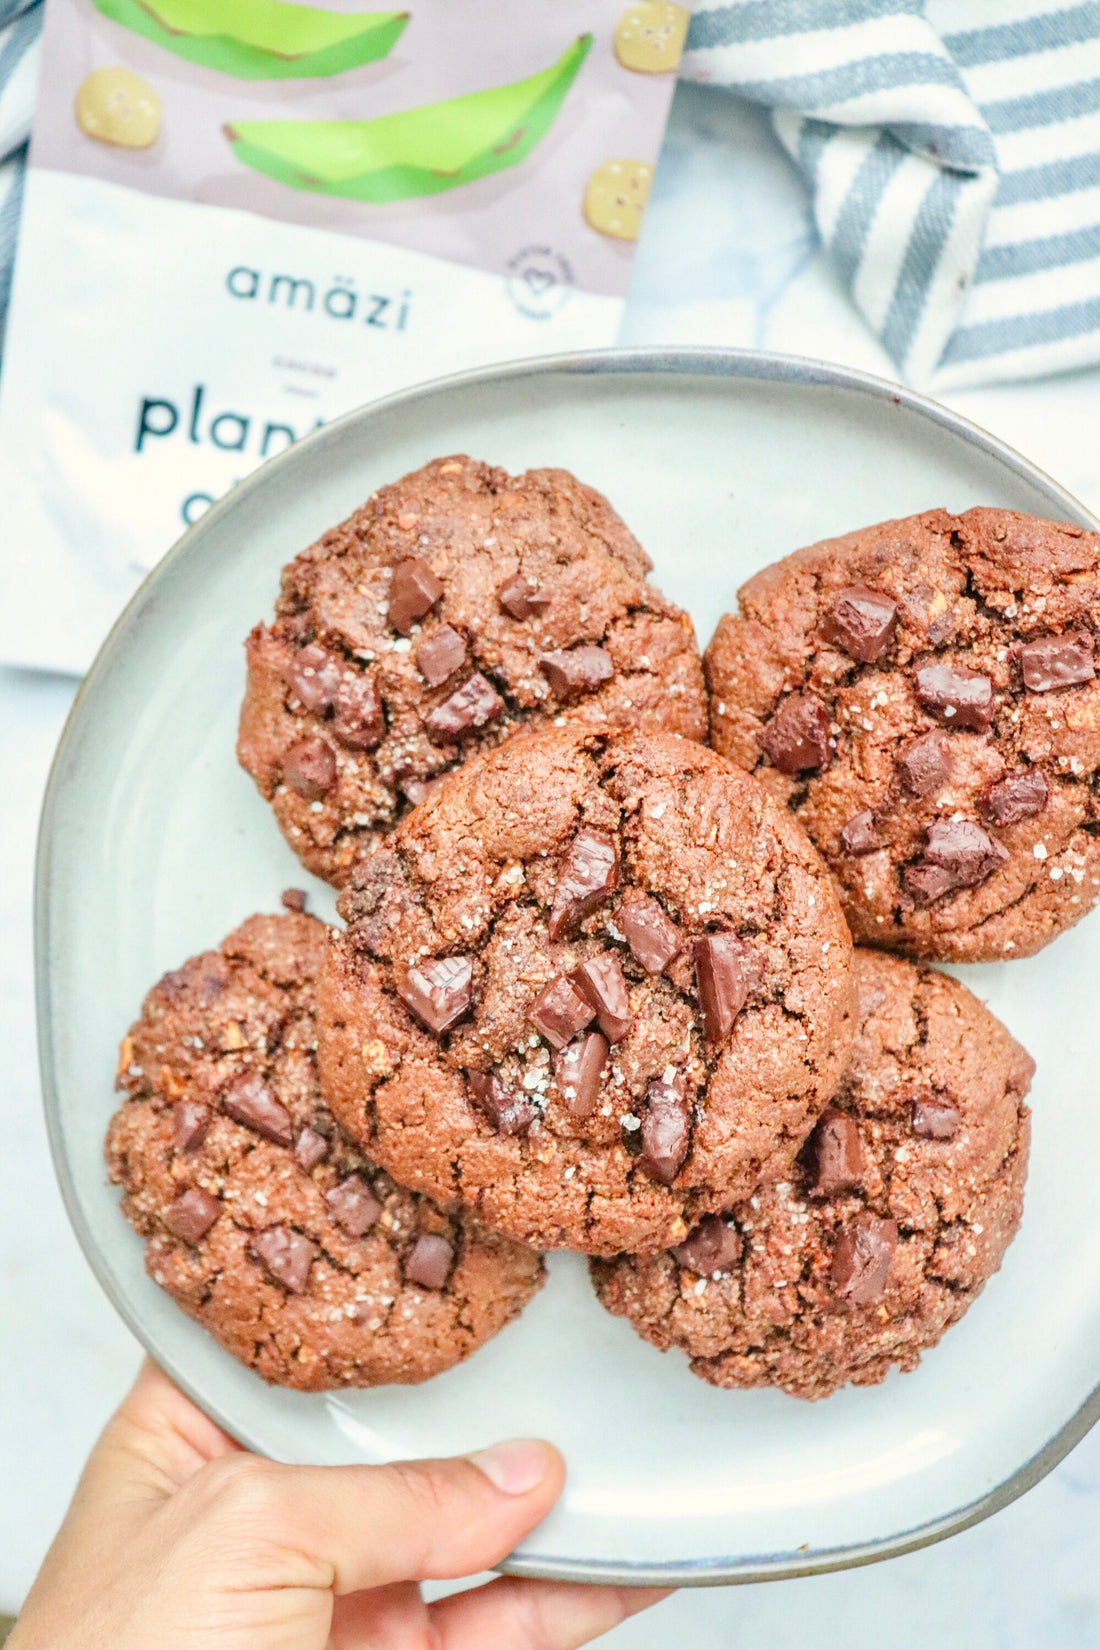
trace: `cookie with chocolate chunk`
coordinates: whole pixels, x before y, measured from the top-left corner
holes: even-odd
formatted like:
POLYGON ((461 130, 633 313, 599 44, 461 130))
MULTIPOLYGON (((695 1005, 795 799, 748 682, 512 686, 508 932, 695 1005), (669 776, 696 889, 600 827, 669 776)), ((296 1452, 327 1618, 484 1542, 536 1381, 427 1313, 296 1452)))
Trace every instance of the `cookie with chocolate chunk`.
POLYGON ((490 1227, 541 1248, 564 1247, 602 1254, 675 1242, 698 1216, 789 1170, 799 1142, 837 1083, 850 1043, 850 941, 828 875, 799 826, 750 778, 706 748, 672 735, 602 735, 575 728, 545 729, 475 758, 454 773, 371 854, 357 862, 339 903, 349 932, 334 936, 320 989, 321 1069, 325 1097, 343 1127, 401 1182, 473 1212, 490 1227))
POLYGON ((714 746, 756 774, 799 818, 835 873, 855 941, 954 962, 1029 956, 1088 912, 1100 894, 1100 681, 1095 644, 1100 627, 1100 535, 1004 510, 977 507, 957 516, 938 509, 813 545, 758 573, 740 591, 740 612, 722 619, 706 653, 714 746))
POLYGON ((518 477, 463 456, 435 461, 379 492, 285 568, 274 624, 257 626, 248 640, 248 684, 241 715, 238 756, 269 802, 290 845, 312 872, 342 885, 355 855, 423 798, 433 781, 470 754, 546 720, 595 726, 669 730, 694 739, 706 738, 707 714, 701 667, 691 620, 645 581, 650 561, 606 499, 562 470, 534 470, 518 477))
POLYGON ((693 1373, 721 1387, 778 1386, 798 1398, 823 1398, 844 1384, 878 1384, 894 1365, 909 1371, 963 1314, 999 1265, 1020 1221, 1029 1142, 1029 1112, 1024 1102, 1034 1067, 1030 1057, 979 1001, 954 979, 871 951, 857 949, 858 1025, 852 1057, 841 1087, 815 1126, 790 1178, 705 1218, 681 1245, 647 1260, 626 1255, 592 1265, 593 1280, 601 1302, 663 1351, 675 1346, 687 1353, 693 1373))
POLYGON ((317 1079, 314 990, 326 945, 325 925, 305 914, 246 920, 218 949, 193 958, 154 987, 121 1047, 117 1085, 127 1096, 110 1124, 106 1143, 110 1176, 123 1190, 122 1210, 145 1242, 149 1274, 230 1353, 274 1384, 308 1390, 422 1381, 465 1358, 517 1314, 542 1284, 540 1257, 398 1186, 339 1129, 321 1097, 317 1079))

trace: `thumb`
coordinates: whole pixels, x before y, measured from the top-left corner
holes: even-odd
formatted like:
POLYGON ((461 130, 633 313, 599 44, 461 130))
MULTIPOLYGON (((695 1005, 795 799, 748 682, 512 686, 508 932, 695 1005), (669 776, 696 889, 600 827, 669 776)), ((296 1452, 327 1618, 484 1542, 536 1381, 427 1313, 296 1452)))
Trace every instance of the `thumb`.
POLYGON ((231 1571, 234 1588, 315 1587, 344 1594, 402 1581, 463 1576, 496 1564, 545 1516, 562 1491, 565 1473, 562 1457, 549 1444, 536 1440, 512 1440, 463 1458, 400 1462, 381 1466, 287 1467, 237 1453, 212 1463, 182 1488, 178 1501, 201 1504, 193 1529, 205 1552, 201 1558, 206 1572, 231 1571))

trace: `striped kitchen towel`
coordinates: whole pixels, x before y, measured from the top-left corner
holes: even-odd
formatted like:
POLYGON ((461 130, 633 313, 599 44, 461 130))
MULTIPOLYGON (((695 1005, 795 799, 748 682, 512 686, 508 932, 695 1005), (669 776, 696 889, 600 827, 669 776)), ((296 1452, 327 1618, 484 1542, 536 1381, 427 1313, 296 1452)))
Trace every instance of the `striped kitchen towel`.
POLYGON ((40 0, 0 0, 0 339, 1 343, 11 280, 22 195, 22 184, 38 77, 38 43, 41 31, 42 7, 40 0))
POLYGON ((1021 0, 702 0, 695 8, 682 69, 685 78, 724 87, 770 108, 776 134, 806 177, 818 230, 854 300, 906 379, 931 389, 1037 376, 1100 362, 1100 4, 1021 0))

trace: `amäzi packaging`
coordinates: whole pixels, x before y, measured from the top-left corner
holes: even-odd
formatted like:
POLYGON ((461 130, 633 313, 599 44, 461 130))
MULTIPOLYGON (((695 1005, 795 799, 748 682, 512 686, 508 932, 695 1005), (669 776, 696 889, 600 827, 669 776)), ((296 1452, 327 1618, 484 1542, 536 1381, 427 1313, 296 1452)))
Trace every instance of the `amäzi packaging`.
POLYGON ((334 415, 396 388, 482 362, 612 344, 688 18, 667 0, 524 0, 413 0, 409 11, 369 11, 346 0, 47 0, 41 85, 0 393, 0 657, 10 662, 82 670, 135 583, 189 523, 249 470, 334 415))

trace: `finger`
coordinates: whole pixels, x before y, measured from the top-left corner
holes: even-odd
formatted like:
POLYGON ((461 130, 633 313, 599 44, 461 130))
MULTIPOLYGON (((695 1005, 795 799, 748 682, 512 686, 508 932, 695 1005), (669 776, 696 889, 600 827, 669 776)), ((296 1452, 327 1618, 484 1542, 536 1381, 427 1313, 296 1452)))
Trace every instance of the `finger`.
POLYGON ((131 1496, 144 1492, 154 1499, 165 1499, 209 1462, 239 1449, 235 1442, 198 1409, 148 1358, 143 1363, 132 1389, 108 1424, 88 1464, 86 1479, 98 1491, 126 1492, 131 1496))
POLYGON ((428 1609, 416 1582, 404 1582, 347 1595, 335 1601, 328 1650, 424 1650, 426 1646, 439 1650, 432 1642, 428 1609))
MULTIPOLYGON (((450 1596, 427 1607, 432 1629, 422 1640, 424 1650, 482 1650, 491 1645, 500 1650, 571 1650, 612 1630, 630 1616, 669 1597, 668 1589, 639 1589, 534 1581, 513 1577, 504 1577, 476 1589, 450 1596)), ((349 1643, 346 1650, 365 1650, 371 1641, 365 1638, 359 1643, 349 1643)))
POLYGON ((133 1386, 120 1409, 120 1414, 145 1430, 160 1432, 170 1430, 187 1439, 194 1449, 209 1458, 239 1446, 190 1400, 148 1356, 143 1362, 133 1386))
POLYGON ((515 1440, 465 1458, 405 1462, 388 1465, 306 1468, 279 1466, 244 1454, 215 1463, 181 1491, 181 1501, 195 1509, 194 1527, 204 1549, 204 1562, 235 1571, 234 1586, 319 1586, 344 1594, 405 1580, 456 1577, 494 1566, 545 1516, 561 1492, 565 1467, 557 1450, 539 1440, 515 1440))

